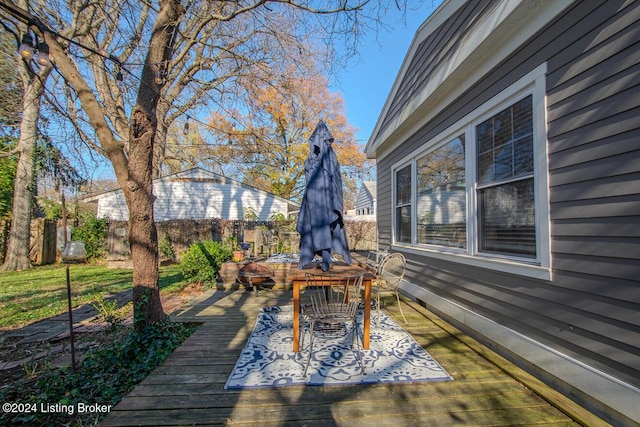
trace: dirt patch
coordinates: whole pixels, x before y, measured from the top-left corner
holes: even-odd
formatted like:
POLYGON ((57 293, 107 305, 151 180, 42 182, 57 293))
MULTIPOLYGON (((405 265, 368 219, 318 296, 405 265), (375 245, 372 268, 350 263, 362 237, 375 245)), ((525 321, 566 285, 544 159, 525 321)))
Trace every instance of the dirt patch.
POLYGON ((204 292, 204 288, 202 284, 190 284, 184 288, 178 293, 174 293, 167 295, 161 295, 162 305, 165 313, 170 314, 182 307, 187 302, 199 296, 204 292))

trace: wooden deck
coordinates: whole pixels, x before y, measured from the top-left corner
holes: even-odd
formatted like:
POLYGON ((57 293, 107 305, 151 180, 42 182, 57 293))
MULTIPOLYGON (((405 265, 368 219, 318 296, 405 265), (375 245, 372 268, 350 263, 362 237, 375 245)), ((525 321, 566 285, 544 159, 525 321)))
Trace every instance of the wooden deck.
POLYGON ((419 305, 409 302, 404 310, 411 325, 404 325, 395 305, 390 304, 386 309, 455 379, 449 382, 362 385, 345 387, 296 386, 264 389, 240 390, 224 390, 224 385, 254 326, 258 310, 261 306, 291 304, 292 291, 265 292, 257 295, 242 291, 212 291, 174 316, 179 321, 203 322, 198 330, 158 368, 113 409, 100 425, 106 426, 165 425, 328 426, 484 426, 547 426, 608 425, 447 324, 419 305))

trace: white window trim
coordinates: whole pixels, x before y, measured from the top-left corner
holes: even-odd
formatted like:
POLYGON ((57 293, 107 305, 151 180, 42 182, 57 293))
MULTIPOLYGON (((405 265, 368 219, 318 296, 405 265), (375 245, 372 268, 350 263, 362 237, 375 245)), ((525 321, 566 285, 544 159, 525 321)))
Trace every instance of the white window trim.
POLYGON ((429 143, 392 166, 392 207, 391 223, 393 248, 448 261, 511 274, 545 280, 552 280, 551 262, 548 172, 548 152, 546 118, 546 76, 547 64, 543 63, 455 124, 434 138, 429 143), (536 206, 536 248, 537 256, 535 260, 512 256, 481 253, 478 249, 478 214, 476 184, 476 161, 475 126, 515 102, 530 94, 533 95, 534 159, 534 171, 536 206), (467 249, 450 248, 421 244, 417 244, 416 223, 417 208, 415 199, 416 193, 416 159, 461 133, 465 134, 466 147, 465 164, 467 175, 466 185, 467 201, 467 249), (411 244, 397 242, 395 233, 396 225, 396 171, 408 164, 412 164, 412 240, 411 244))

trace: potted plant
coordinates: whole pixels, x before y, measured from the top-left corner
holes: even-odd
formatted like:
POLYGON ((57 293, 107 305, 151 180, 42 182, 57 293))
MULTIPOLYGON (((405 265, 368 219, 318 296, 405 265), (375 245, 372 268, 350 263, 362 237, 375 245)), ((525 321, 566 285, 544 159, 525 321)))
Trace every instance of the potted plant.
POLYGON ((244 258, 244 252, 238 243, 237 235, 234 234, 227 237, 224 241, 225 245, 232 250, 233 262, 241 262, 244 258))
POLYGON ((237 244, 236 244, 233 251, 233 261, 235 262, 239 262, 243 260, 244 258, 244 252, 241 247, 237 244))

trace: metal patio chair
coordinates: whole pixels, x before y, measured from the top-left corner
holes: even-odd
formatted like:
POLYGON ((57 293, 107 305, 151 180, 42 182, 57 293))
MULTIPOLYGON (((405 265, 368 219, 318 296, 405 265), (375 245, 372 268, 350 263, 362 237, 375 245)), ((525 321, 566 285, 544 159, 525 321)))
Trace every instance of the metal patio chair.
POLYGON ((271 230, 261 230, 261 244, 262 248, 261 252, 266 254, 270 256, 278 252, 279 239, 277 234, 271 230))
POLYGON ((306 376, 312 356, 314 339, 328 338, 350 334, 351 347, 360 365, 361 371, 365 374, 361 353, 362 349, 362 342, 358 333, 357 312, 361 299, 363 275, 347 276, 305 273, 306 281, 305 298, 309 303, 302 306, 301 339, 300 349, 304 348, 304 335, 309 332, 309 340, 307 360, 303 375, 306 376))
POLYGON ((376 272, 376 285, 371 288, 375 294, 376 306, 376 326, 378 326, 380 315, 380 310, 381 306, 380 299, 380 295, 384 292, 394 292, 395 294, 400 312, 406 324, 408 324, 400 303, 399 292, 399 285, 404 276, 406 267, 406 258, 400 253, 391 253, 382 260, 376 272))

